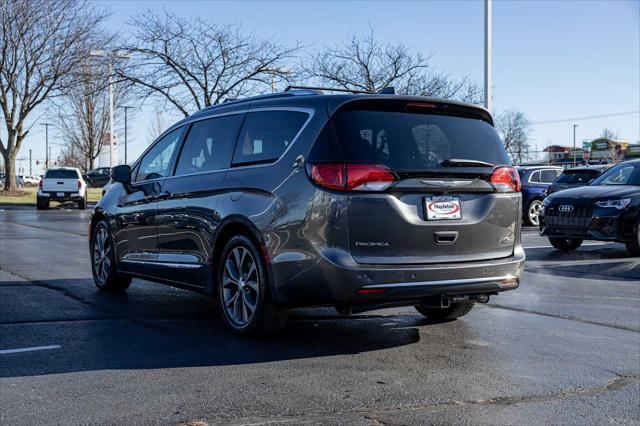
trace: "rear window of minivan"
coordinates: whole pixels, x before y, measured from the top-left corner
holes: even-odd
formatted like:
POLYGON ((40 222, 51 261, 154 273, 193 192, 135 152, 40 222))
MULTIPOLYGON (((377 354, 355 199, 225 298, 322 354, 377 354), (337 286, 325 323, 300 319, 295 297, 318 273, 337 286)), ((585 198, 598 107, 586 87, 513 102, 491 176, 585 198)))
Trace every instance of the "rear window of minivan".
POLYGON ((333 121, 337 138, 345 162, 381 164, 397 171, 415 171, 441 169, 445 168, 441 164, 444 160, 453 159, 477 160, 497 165, 511 164, 500 139, 493 126, 480 119, 459 116, 393 111, 348 110, 334 114, 333 121))
POLYGON ((80 177, 77 171, 73 170, 59 169, 51 169, 46 172, 45 179, 79 179, 80 177))

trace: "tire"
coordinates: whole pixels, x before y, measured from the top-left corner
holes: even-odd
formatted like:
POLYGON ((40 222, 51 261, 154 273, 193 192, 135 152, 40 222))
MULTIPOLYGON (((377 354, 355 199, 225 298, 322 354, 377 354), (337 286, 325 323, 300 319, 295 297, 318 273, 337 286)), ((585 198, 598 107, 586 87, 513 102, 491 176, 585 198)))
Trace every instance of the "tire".
POLYGON ((78 206, 80 210, 85 210, 87 206, 87 195, 85 192, 84 198, 79 201, 78 202, 78 206))
POLYGON ((222 318, 227 328, 234 334, 244 336, 264 336, 276 334, 284 328, 289 314, 288 310, 275 306, 271 301, 267 271, 260 251, 255 243, 245 235, 239 235, 230 239, 225 246, 217 268, 217 288, 218 304, 222 318))
POLYGON ((467 314, 471 311, 475 303, 476 302, 471 301, 463 302, 451 304, 448 308, 429 307, 420 305, 414 307, 418 312, 429 319, 435 321, 441 321, 454 320, 467 314))
POLYGON ((638 221, 635 226, 635 240, 630 241, 625 243, 627 249, 631 255, 635 257, 640 256, 640 221, 638 221))
POLYGON ((536 199, 530 202, 527 208, 525 216, 525 224, 531 226, 539 226, 539 213, 541 209, 543 204, 541 200, 536 199))
POLYGON ((37 197, 37 210, 45 210, 49 209, 49 204, 50 202, 48 198, 42 197, 37 197))
POLYGON ((549 238, 551 245, 556 249, 568 252, 577 249, 581 245, 583 241, 582 239, 568 238, 549 238))
POLYGON ((95 285, 100 291, 111 292, 124 291, 131 285, 131 277, 119 275, 117 271, 117 264, 115 256, 113 240, 109 232, 107 223, 101 220, 95 227, 92 234, 90 249, 90 253, 93 277, 95 285))

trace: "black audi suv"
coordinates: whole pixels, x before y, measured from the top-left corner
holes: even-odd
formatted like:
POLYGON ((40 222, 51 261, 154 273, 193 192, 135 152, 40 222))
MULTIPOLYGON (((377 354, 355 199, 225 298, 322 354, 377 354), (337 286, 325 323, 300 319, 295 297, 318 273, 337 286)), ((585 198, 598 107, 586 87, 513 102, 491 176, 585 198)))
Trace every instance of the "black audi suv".
POLYGON ((609 169, 588 185, 556 192, 545 198, 543 209, 540 216, 540 225, 541 235, 547 236, 553 246, 560 250, 569 251, 577 249, 585 239, 590 240, 613 241, 625 243, 628 250, 633 256, 640 256, 640 159, 621 163, 609 169))
POLYGON ((520 240, 522 212, 519 176, 507 156, 488 112, 477 106, 434 99, 383 94, 328 94, 317 89, 298 89, 210 106, 173 125, 146 150, 133 166, 116 166, 111 174, 115 183, 96 207, 90 223, 90 250, 95 283, 100 290, 124 290, 134 276, 205 293, 216 298, 225 324, 236 334, 270 334, 282 328, 292 307, 331 306, 344 314, 391 306, 415 306, 420 313, 434 320, 452 319, 468 313, 476 302, 486 302, 491 295, 518 287, 525 256, 520 240))

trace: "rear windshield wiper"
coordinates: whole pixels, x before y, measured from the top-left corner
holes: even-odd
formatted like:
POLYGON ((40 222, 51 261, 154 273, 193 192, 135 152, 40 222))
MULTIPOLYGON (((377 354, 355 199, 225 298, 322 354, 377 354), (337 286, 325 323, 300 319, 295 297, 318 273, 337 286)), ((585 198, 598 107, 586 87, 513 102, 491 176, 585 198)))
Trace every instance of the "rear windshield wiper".
POLYGON ((440 165, 444 167, 494 167, 494 165, 490 163, 482 161, 477 160, 463 159, 449 159, 441 162, 440 165))

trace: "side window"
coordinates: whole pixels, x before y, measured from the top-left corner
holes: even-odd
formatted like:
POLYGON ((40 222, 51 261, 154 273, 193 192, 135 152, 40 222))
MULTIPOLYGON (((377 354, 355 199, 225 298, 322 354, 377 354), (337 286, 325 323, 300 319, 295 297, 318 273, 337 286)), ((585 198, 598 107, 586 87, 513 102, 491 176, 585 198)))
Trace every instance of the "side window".
POLYGON ((145 155, 141 160, 139 164, 135 180, 136 182, 153 179, 161 178, 167 176, 172 157, 184 128, 179 128, 166 135, 155 144, 145 155))
POLYGON ((533 171, 529 179, 529 182, 534 183, 540 183, 540 171, 533 171))
POLYGON ((180 175, 217 170, 229 167, 231 157, 240 125, 242 121, 242 115, 232 115, 200 121, 193 123, 183 147, 177 164, 176 175, 180 175))
POLYGON ((252 112, 247 114, 237 142, 233 158, 233 165, 264 163, 275 161, 280 157, 292 141, 308 118, 308 114, 302 112, 288 111, 265 111, 261 112, 252 112))
POLYGON ((553 183, 557 177, 556 171, 554 170, 545 170, 541 171, 541 182, 546 183, 553 183))

